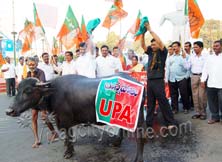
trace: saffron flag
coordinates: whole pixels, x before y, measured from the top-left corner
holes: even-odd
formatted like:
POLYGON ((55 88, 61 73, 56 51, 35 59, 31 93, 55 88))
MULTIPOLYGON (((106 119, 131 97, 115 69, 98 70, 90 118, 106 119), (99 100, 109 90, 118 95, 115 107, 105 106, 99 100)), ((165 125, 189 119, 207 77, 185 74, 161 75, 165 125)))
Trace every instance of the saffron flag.
POLYGON ((190 31, 192 38, 198 38, 199 36, 200 30, 203 25, 205 21, 200 9, 198 5, 196 0, 186 0, 185 3, 185 15, 187 15, 189 20, 190 31))
POLYGON ((34 19, 35 35, 35 39, 38 40, 36 39, 40 39, 44 37, 45 37, 45 31, 38 15, 35 3, 33 3, 33 7, 34 19))
POLYGON ((55 37, 53 37, 53 42, 52 49, 52 53, 53 55, 57 55, 59 52, 59 48, 58 43, 55 37))
POLYGON ((135 35, 134 34, 135 38, 135 41, 139 39, 138 38, 142 36, 142 33, 143 35, 146 31, 147 30, 145 26, 146 25, 144 24, 149 22, 148 17, 146 17, 146 16, 142 18, 140 24, 139 28, 135 35))
POLYGON ((85 22, 84 18, 82 15, 81 28, 81 37, 83 42, 84 42, 89 38, 88 35, 85 22))
POLYGON ((89 38, 88 35, 86 28, 84 17, 82 15, 81 27, 80 31, 77 33, 76 37, 73 38, 74 43, 76 46, 76 48, 79 48, 79 44, 82 42, 86 42, 88 39, 89 38))
POLYGON ((139 116, 144 87, 143 85, 120 77, 110 77, 112 78, 102 79, 98 87, 96 99, 96 112, 97 122, 101 122, 112 126, 116 126, 127 130, 133 132, 136 130, 138 118, 139 116))
POLYGON ((62 44, 64 45, 66 49, 68 49, 72 48, 75 44, 75 39, 74 39, 78 34, 80 31, 78 22, 72 10, 71 5, 70 7, 69 5, 68 10, 66 14, 66 17, 62 26, 57 36, 62 44))
POLYGON ((24 28, 23 30, 19 32, 19 39, 22 39, 23 40, 22 47, 22 52, 21 50, 22 54, 23 54, 28 51, 31 50, 32 43, 35 38, 35 30, 34 26, 32 22, 26 19, 25 23, 24 28))
MULTIPOLYGON (((133 34, 134 36, 136 33, 139 29, 142 17, 141 11, 139 9, 138 14, 136 20, 129 30, 129 32, 133 34)), ((137 35, 139 36, 135 36, 134 39, 135 41, 139 40, 142 36, 143 35, 137 35)))
POLYGON ((128 31, 124 36, 124 37, 120 39, 117 45, 118 48, 122 51, 124 48, 125 43, 128 33, 128 31))
POLYGON ((27 37, 28 37, 31 42, 34 40, 35 36, 35 32, 33 23, 27 19, 26 18, 24 25, 24 29, 23 30, 19 32, 19 38, 24 39, 27 37))
POLYGON ((139 9, 138 14, 136 20, 132 26, 130 27, 129 32, 133 34, 133 35, 136 34, 136 33, 139 29, 140 24, 142 16, 141 12, 139 9))
POLYGON ((114 0, 114 5, 120 8, 124 7, 123 6, 122 0, 114 0))
POLYGON ((125 56, 121 53, 119 56, 119 57, 122 67, 123 70, 126 70, 126 66, 127 68, 126 64, 126 60, 125 56))
POLYGON ((29 51, 30 49, 31 51, 31 45, 32 41, 31 43, 29 39, 28 37, 28 35, 24 40, 22 47, 21 53, 23 54, 29 51))
POLYGON ((112 5, 111 8, 108 13, 106 17, 105 18, 104 22, 103 22, 102 26, 108 29, 110 29, 110 27, 112 27, 115 23, 124 18, 128 15, 128 13, 122 9, 114 5, 112 5))
POLYGON ((0 53, 0 66, 6 63, 2 55, 2 53, 0 53))
POLYGON ((57 24, 58 16, 58 8, 53 6, 53 4, 51 5, 38 3, 34 3, 36 4, 36 8, 38 9, 38 15, 41 20, 42 24, 44 24, 45 27, 50 27, 55 29, 57 24))

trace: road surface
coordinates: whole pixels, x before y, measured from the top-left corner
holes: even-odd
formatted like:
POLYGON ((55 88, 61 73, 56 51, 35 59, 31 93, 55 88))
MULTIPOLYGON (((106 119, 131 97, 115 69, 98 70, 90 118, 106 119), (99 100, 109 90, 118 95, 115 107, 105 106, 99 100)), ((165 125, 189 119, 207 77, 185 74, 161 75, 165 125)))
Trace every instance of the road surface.
MULTIPOLYGON (((75 146, 75 155, 72 159, 68 160, 63 159, 64 145, 62 140, 49 144, 47 140, 47 129, 42 129, 45 127, 39 119, 40 128, 39 131, 43 130, 41 141, 42 141, 41 147, 37 149, 32 149, 31 146, 33 142, 33 135, 30 126, 30 120, 29 116, 24 116, 21 118, 13 118, 5 115, 5 110, 13 100, 13 98, 9 98, 4 94, 0 94, 0 162, 131 162, 135 154, 135 141, 133 137, 126 137, 123 141, 121 147, 118 148, 109 146, 110 140, 107 134, 103 135, 102 142, 101 139, 102 135, 98 129, 89 127, 81 128, 79 132, 83 133, 84 137, 78 137, 75 146), (23 127, 20 125, 23 121, 23 127)), ((213 125, 208 125, 207 121, 195 120, 191 119, 193 112, 185 115, 181 112, 175 116, 181 123, 185 123, 189 125, 186 132, 184 130, 178 133, 175 137, 173 132, 167 137, 163 137, 160 133, 155 134, 153 139, 147 140, 144 151, 144 160, 148 162, 222 162, 222 124, 218 123, 213 125)), ((156 131, 158 132, 160 128, 156 123, 156 131)), ((162 118, 159 114, 157 118, 162 118)))

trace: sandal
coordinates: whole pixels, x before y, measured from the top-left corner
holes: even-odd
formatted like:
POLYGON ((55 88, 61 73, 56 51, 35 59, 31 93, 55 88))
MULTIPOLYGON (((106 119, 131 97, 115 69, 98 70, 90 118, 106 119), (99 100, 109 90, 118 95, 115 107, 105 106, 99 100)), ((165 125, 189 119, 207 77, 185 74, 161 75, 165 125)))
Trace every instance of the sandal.
POLYGON ((173 114, 177 114, 178 112, 178 110, 172 110, 173 114))
POLYGON ((210 119, 209 121, 208 119, 208 124, 213 124, 221 121, 219 120, 210 119))
POLYGON ((32 148, 39 148, 39 147, 41 144, 41 142, 35 142, 32 146, 32 148))
POLYGON ((189 110, 185 109, 184 112, 184 114, 188 114, 189 112, 189 110))
POLYGON ((201 115, 200 118, 200 120, 206 120, 207 116, 206 118, 206 115, 201 115))
POLYGON ((192 119, 197 119, 201 117, 201 115, 197 114, 196 114, 192 116, 192 119))

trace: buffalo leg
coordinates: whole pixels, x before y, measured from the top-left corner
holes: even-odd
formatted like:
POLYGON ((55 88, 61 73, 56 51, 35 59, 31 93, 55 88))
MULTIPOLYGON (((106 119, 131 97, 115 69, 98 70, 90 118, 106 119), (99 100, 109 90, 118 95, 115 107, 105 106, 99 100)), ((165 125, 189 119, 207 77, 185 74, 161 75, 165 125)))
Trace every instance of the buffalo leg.
POLYGON ((143 162, 143 156, 144 144, 143 133, 144 135, 143 129, 138 128, 136 131, 137 131, 136 134, 136 147, 137 145, 136 156, 134 162, 143 162))
POLYGON ((123 132, 124 134, 123 129, 120 129, 117 136, 115 136, 112 142, 112 146, 116 147, 120 147, 121 143, 123 139, 123 132))
POLYGON ((143 152, 144 148, 145 136, 144 137, 145 133, 144 118, 144 109, 143 107, 144 103, 144 99, 143 99, 140 109, 140 111, 137 127, 135 134, 136 136, 136 147, 137 145, 136 156, 134 162, 143 162, 143 152))
POLYGON ((64 144, 65 144, 66 149, 64 153, 64 157, 65 159, 69 159, 73 156, 74 152, 74 144, 72 139, 73 135, 73 131, 71 127, 70 129, 66 129, 66 136, 64 144))

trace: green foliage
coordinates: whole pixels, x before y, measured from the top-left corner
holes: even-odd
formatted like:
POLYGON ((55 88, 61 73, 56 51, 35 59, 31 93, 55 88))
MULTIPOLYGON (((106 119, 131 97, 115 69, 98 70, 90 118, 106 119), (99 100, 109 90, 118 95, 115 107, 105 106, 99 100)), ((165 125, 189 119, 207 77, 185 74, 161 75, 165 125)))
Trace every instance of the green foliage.
POLYGON ((97 42, 97 47, 99 47, 100 48, 103 44, 104 46, 104 44, 108 46, 111 51, 113 47, 117 46, 118 43, 120 38, 119 35, 118 36, 115 32, 111 32, 109 33, 108 34, 106 38, 106 41, 101 41, 97 42))
POLYGON ((205 20, 205 23, 201 30, 200 34, 200 38, 203 38, 203 40, 205 48, 211 48, 213 43, 216 40, 220 40, 218 39, 222 38, 222 21, 218 20, 215 20, 211 19, 209 20, 205 20))
POLYGON ((65 59, 64 56, 65 55, 58 55, 58 62, 62 63, 65 59))

